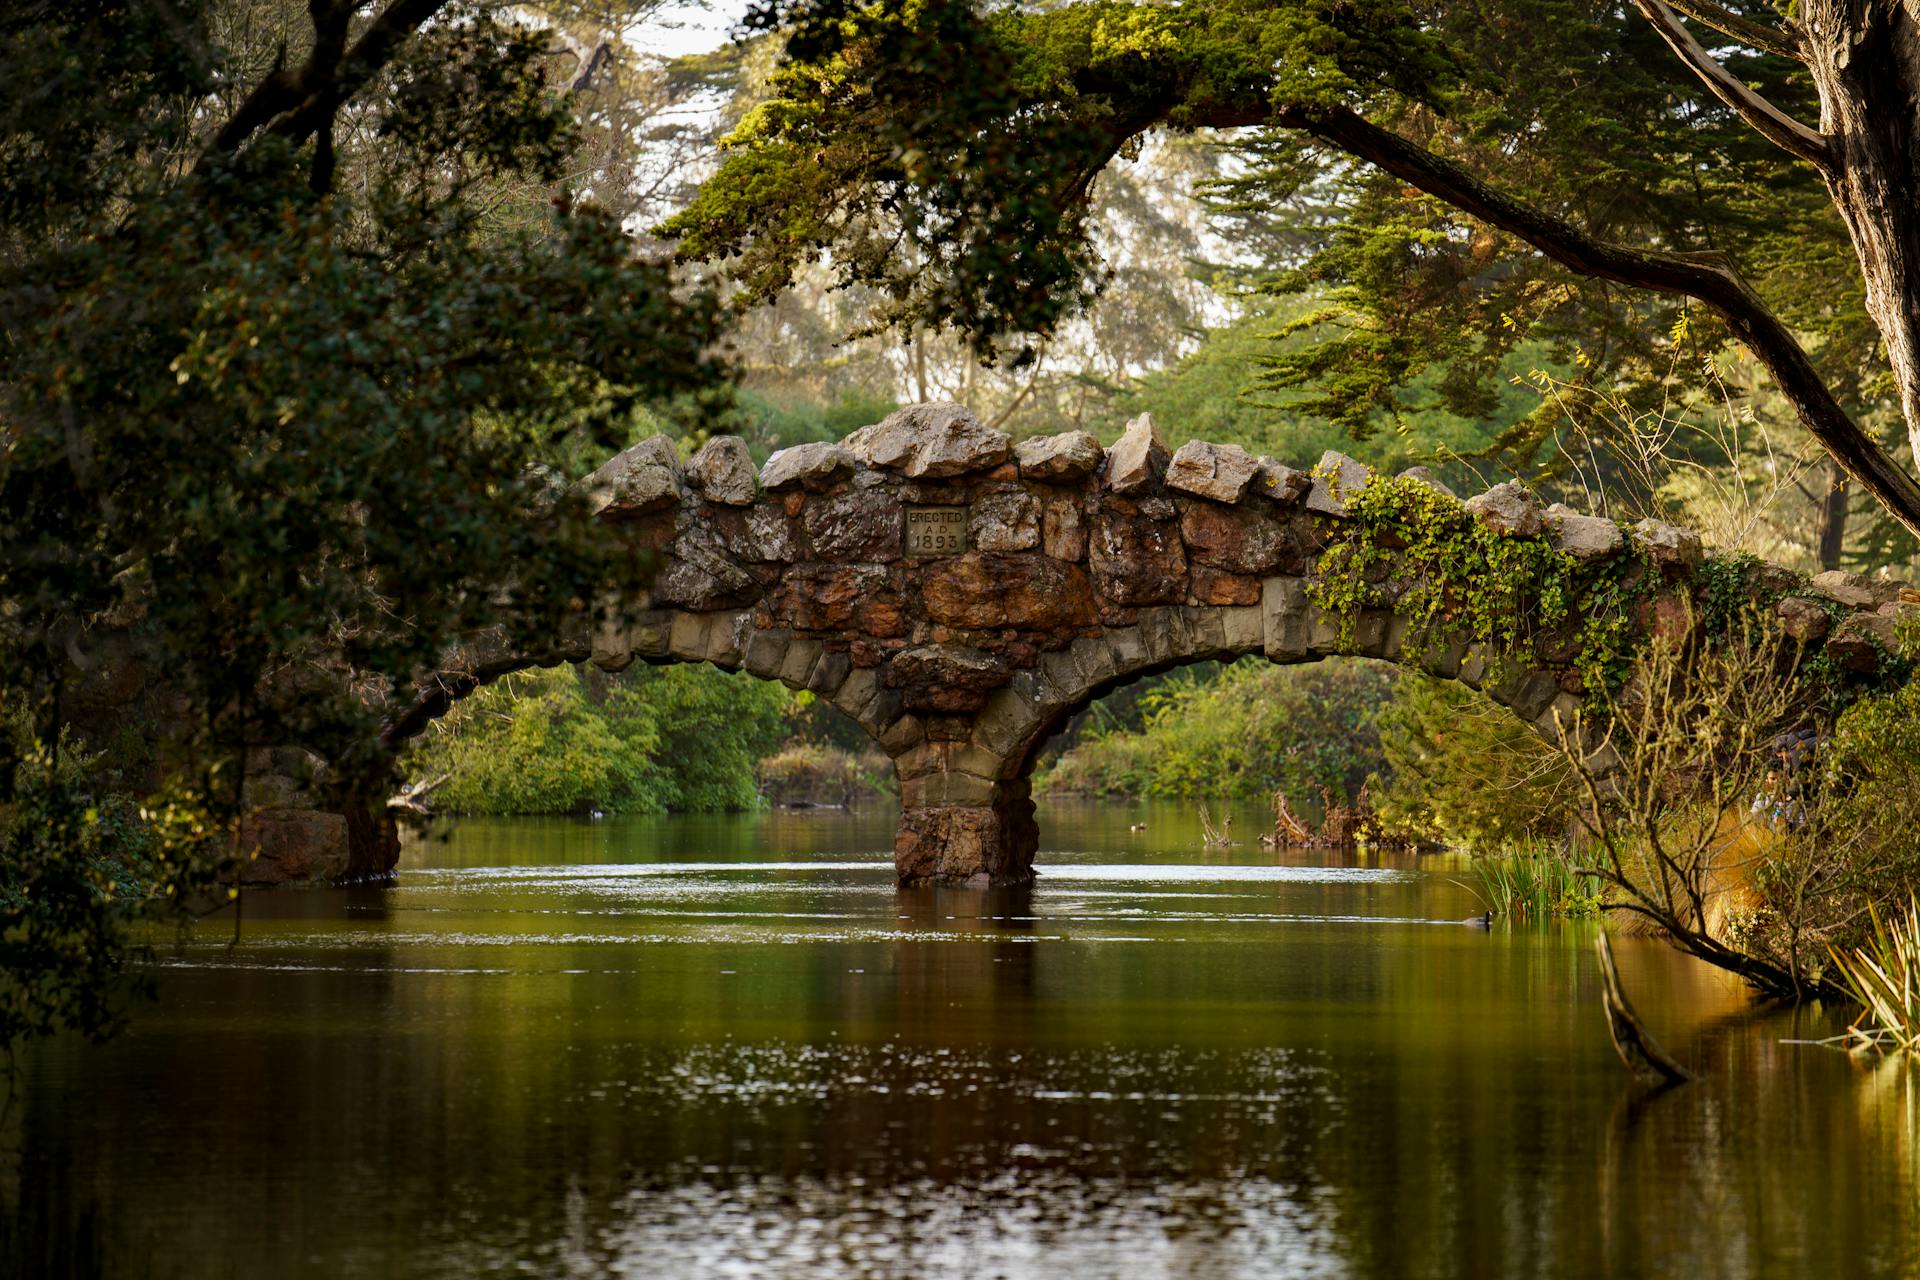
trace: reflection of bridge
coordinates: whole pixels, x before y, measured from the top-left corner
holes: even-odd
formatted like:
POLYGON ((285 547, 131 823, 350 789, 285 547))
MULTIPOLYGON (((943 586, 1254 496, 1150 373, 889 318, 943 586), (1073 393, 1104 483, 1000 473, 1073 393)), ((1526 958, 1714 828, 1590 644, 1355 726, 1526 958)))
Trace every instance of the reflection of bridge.
MULTIPOLYGON (((901 880, 1020 882, 1030 878, 1037 837, 1027 779, 1037 746, 1089 699, 1141 675, 1195 661, 1259 653, 1283 663, 1347 652, 1403 662, 1476 685, 1545 732, 1580 704, 1575 638, 1583 619, 1521 630, 1530 638, 1511 662, 1464 643, 1415 635, 1389 604, 1341 622, 1309 598, 1322 553, 1354 528, 1345 504, 1371 477, 1361 465, 1332 452, 1309 474, 1233 447, 1192 442, 1170 456, 1148 418, 1137 419, 1110 451, 1082 431, 1012 445, 957 405, 924 405, 905 410, 836 444, 807 444, 775 454, 757 475, 740 440, 718 437, 683 465, 664 436, 628 449, 586 480, 601 516, 635 548, 665 555, 650 597, 628 603, 591 638, 541 654, 468 655, 452 682, 465 688, 528 664, 589 660, 611 671, 641 662, 705 661, 811 690, 858 721, 893 758, 903 804, 895 853, 901 880)), ((1540 539, 1598 573, 1613 565, 1647 584, 1642 621, 1700 593, 1698 536, 1649 521, 1634 528, 1538 503, 1518 485, 1500 485, 1466 507, 1497 533, 1540 539)), ((1856 670, 1872 668, 1890 641, 1897 586, 1826 574, 1806 588, 1782 569, 1748 577, 1770 588, 1787 628, 1856 670)))

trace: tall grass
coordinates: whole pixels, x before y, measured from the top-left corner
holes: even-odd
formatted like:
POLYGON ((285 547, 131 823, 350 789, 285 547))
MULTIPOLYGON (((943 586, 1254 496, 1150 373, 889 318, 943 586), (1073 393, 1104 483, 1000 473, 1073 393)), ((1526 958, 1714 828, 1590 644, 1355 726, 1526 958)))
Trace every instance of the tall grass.
POLYGON ((1884 923, 1876 910, 1872 912, 1874 935, 1866 945, 1847 952, 1830 951, 1847 991, 1864 1006, 1864 1011, 1849 1029, 1845 1039, 1852 1047, 1920 1051, 1920 899, 1911 898, 1904 916, 1884 923))
POLYGON ((1472 867, 1480 893, 1492 914, 1540 920, 1557 917, 1575 917, 1596 914, 1599 908, 1600 884, 1597 876, 1579 871, 1556 849, 1541 842, 1523 842, 1506 854, 1475 857, 1472 867))

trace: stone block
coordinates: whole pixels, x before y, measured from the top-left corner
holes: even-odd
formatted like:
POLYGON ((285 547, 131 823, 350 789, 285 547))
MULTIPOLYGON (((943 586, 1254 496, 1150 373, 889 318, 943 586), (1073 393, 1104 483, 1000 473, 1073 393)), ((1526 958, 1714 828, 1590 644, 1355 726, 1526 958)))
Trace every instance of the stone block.
POLYGON ((1464 508, 1492 532, 1509 537, 1532 537, 1541 534, 1544 528, 1541 503, 1531 491, 1516 482, 1507 481, 1465 501, 1464 508))
POLYGON ((1220 503, 1237 504, 1245 498, 1259 473, 1259 463, 1245 448, 1233 444, 1221 445, 1195 439, 1183 445, 1173 455, 1167 469, 1165 483, 1168 488, 1220 503))
POLYGON ((687 661, 704 661, 709 645, 709 637, 713 622, 713 615, 682 611, 674 613, 668 638, 668 654, 687 661))
POLYGON ((347 818, 341 814, 302 808, 267 808, 248 814, 241 822, 240 842, 250 858, 240 871, 242 882, 249 885, 269 885, 293 882, 325 882, 345 875, 351 862, 347 818))
POLYGON ((1787 596, 1779 599, 1774 611, 1787 635, 1803 644, 1817 643, 1827 635, 1831 625, 1831 619, 1826 609, 1814 601, 1801 596, 1787 596))
POLYGON ((1211 607, 1189 607, 1181 609, 1188 631, 1190 651, 1197 655, 1220 656, 1227 649, 1225 621, 1222 610, 1211 607))
POLYGON ((801 518, 814 556, 822 560, 845 562, 889 562, 902 557, 905 511, 895 496, 883 489, 858 489, 808 501, 801 518))
POLYGON ((1107 451, 1105 480, 1108 488, 1120 494, 1143 494, 1158 486, 1170 460, 1170 454, 1151 413, 1144 413, 1129 421, 1115 445, 1107 451))
POLYGON ((989 780, 997 780, 1005 770, 1006 762, 1002 757, 968 741, 957 741, 947 747, 947 767, 950 772, 957 772, 989 780))
POLYGON ((903 809, 953 805, 970 806, 988 806, 995 797, 996 782, 967 773, 948 771, 933 771, 902 782, 900 799, 903 809))
POLYGON ((1064 561, 1079 562, 1087 557, 1087 524, 1082 500, 1077 491, 1047 495, 1042 503, 1042 527, 1043 549, 1047 556, 1064 561))
POLYGON ((1091 475, 1101 464, 1105 453, 1091 433, 1076 430, 1022 441, 1013 448, 1021 477, 1052 484, 1075 483, 1091 475))
POLYGON ((683 497, 677 450, 670 437, 657 435, 624 450, 578 482, 578 487, 586 494, 591 513, 609 520, 634 518, 676 506, 683 497))
POLYGON ((986 552, 972 552, 931 566, 921 579, 921 598, 928 617, 934 622, 970 629, 1019 628, 1037 630, 1052 630, 1092 625, 1096 619, 1092 586, 1084 569, 1042 555, 986 552))
POLYGON ((814 667, 824 650, 820 641, 809 637, 795 637, 790 642, 777 678, 796 690, 806 688, 814 667))
POLYGON ((1089 541, 1089 565, 1095 590, 1106 601, 1123 607, 1173 603, 1185 599, 1187 584, 1187 558, 1178 530, 1172 521, 1154 520, 1107 502, 1094 518, 1089 541))
POLYGON ((1364 488, 1372 476, 1371 470, 1353 458, 1333 450, 1327 450, 1313 469, 1313 481, 1305 500, 1305 509, 1318 514, 1343 517, 1346 512, 1346 498, 1364 488))
POLYGON ((1618 523, 1610 519, 1580 514, 1562 504, 1556 503, 1548 507, 1543 515, 1543 524, 1556 549, 1582 562, 1596 561, 1612 554, 1625 545, 1625 537, 1618 523))
POLYGON ((1457 496, 1451 489, 1438 479, 1430 469, 1422 465, 1416 465, 1406 469, 1400 473, 1399 478, 1420 484, 1450 499, 1458 500, 1457 496))
MULTIPOLYGON (((831 699, 835 706, 858 722, 866 723, 865 713, 880 690, 882 678, 881 671, 876 668, 853 668, 831 699)), ((784 660, 784 644, 781 655, 784 660)))
POLYGON ((896 776, 904 784, 909 780, 923 778, 943 771, 945 764, 945 744, 927 741, 922 734, 919 739, 892 753, 896 776))
POLYGON ((651 611, 629 623, 628 636, 631 648, 640 657, 657 659, 667 656, 669 649, 669 632, 673 615, 657 611, 651 611))
POLYGON ((743 668, 755 676, 766 679, 776 679, 784 661, 791 634, 784 630, 766 629, 755 631, 747 643, 742 662, 743 668))
POLYGON ((1291 506, 1299 502, 1312 488, 1313 478, 1310 472, 1291 467, 1270 456, 1263 455, 1257 460, 1259 470, 1251 490, 1279 504, 1291 506))
POLYGON ((1892 579, 1874 579, 1862 574, 1839 570, 1829 570, 1815 575, 1809 585, 1814 593, 1852 609, 1870 610, 1899 599, 1901 583, 1892 579))
POLYGON ((1017 692, 1011 688, 994 694, 975 720, 972 741, 993 754, 1004 757, 1010 756, 1033 727, 1034 713, 1017 692))
POLYGON ((745 506, 753 503, 756 496, 756 474, 746 442, 737 436, 723 435, 710 438, 688 461, 685 471, 688 482, 710 502, 733 506, 745 506))
POLYGON ((968 527, 972 548, 981 551, 1024 551, 1040 544, 1040 513, 1038 505, 1028 493, 1018 489, 982 494, 968 510, 968 527))
POLYGON ((1705 555, 1702 542, 1697 532, 1648 518, 1642 520, 1634 526, 1635 541, 1655 563, 1663 567, 1689 572, 1698 567, 1705 555))
POLYGON ((1897 652, 1894 618, 1890 614, 1854 613, 1839 622, 1826 641, 1825 652, 1843 667, 1857 673, 1871 673, 1878 668, 1885 654, 1897 652))
POLYGON ((767 491, 776 491, 796 487, 815 492, 824 492, 852 473, 856 464, 854 457, 838 445, 820 442, 812 442, 777 451, 769 457, 760 474, 760 485, 767 491))
POLYGON ((1261 597, 1261 578, 1251 575, 1233 573, 1226 570, 1196 563, 1190 567, 1189 594, 1194 604, 1216 606, 1244 606, 1257 604, 1261 597))
POLYGON ((1303 567, 1303 555, 1291 521, 1270 507, 1226 507, 1207 502, 1183 500, 1180 510, 1180 533, 1189 557, 1194 563, 1208 565, 1240 575, 1261 575, 1303 567))
POLYGON ((1137 670, 1149 661, 1137 623, 1130 626, 1107 628, 1103 636, 1108 652, 1112 656, 1118 673, 1123 674, 1137 670))
POLYGON ((616 615, 601 620, 593 628, 589 654, 589 660, 602 670, 616 673, 629 667, 636 660, 628 633, 628 624, 623 617, 616 615))
POLYGON ((906 715, 894 720, 885 727, 876 738, 879 746, 891 756, 897 757, 925 742, 926 738, 923 722, 918 716, 906 715))
POLYGON ((1270 659, 1282 662, 1302 661, 1309 656, 1306 584, 1300 577, 1270 577, 1263 582, 1262 615, 1265 652, 1270 659))
POLYGON ((846 652, 828 650, 817 660, 806 684, 808 690, 830 701, 832 696, 850 675, 853 669, 850 655, 846 652))
POLYGON ((1225 648, 1235 656, 1262 650, 1264 642, 1263 611, 1259 605, 1220 609, 1225 648))
POLYGON ((994 468, 1009 458, 1011 439, 1003 432, 983 426, 969 408, 958 404, 942 402, 905 407, 877 423, 850 434, 841 444, 856 460, 870 466, 900 471, 912 478, 944 478, 994 468))

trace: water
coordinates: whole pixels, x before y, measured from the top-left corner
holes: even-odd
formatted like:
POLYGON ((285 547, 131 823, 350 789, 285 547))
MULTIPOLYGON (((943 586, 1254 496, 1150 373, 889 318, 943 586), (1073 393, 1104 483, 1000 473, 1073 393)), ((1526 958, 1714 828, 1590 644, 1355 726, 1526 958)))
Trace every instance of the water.
POLYGON ((637 822, 468 822, 447 842, 410 848, 395 889, 258 894, 231 955, 220 920, 160 956, 160 1002, 106 1048, 62 1041, 33 1051, 2 1132, 0 1263, 30 1274, 171 1277, 638 1275, 649 1277, 1839 1276, 1920 1274, 1920 1098, 1911 1069, 1781 1042, 1836 1031, 1831 1012, 1755 1009, 1735 983, 1652 942, 1619 941, 1624 982, 1651 1027, 1703 1082, 1638 1102, 1605 1037, 1589 926, 1478 931, 1454 923, 1479 909, 1445 860, 1201 849, 1192 818, 1171 808, 1057 804, 1042 810, 1042 883, 1028 894, 894 889, 886 861, 892 814, 790 814, 637 822))

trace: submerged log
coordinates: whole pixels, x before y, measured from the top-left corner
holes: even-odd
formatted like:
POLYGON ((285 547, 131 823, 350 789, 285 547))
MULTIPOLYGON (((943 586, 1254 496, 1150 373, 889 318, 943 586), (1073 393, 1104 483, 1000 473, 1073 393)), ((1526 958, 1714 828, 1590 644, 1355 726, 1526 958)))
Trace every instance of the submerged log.
POLYGON ((1664 1089, 1693 1080, 1694 1076, 1662 1049, 1646 1030, 1626 997, 1619 978, 1608 935, 1602 930, 1596 936, 1595 947, 1603 982, 1603 1000, 1607 1015, 1609 1033, 1617 1052, 1638 1083, 1651 1088, 1664 1089))

